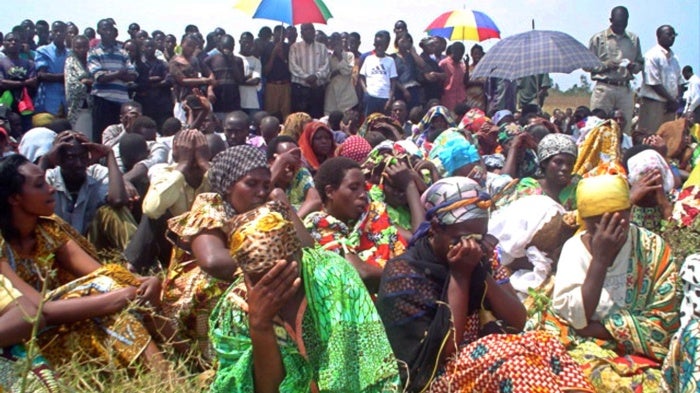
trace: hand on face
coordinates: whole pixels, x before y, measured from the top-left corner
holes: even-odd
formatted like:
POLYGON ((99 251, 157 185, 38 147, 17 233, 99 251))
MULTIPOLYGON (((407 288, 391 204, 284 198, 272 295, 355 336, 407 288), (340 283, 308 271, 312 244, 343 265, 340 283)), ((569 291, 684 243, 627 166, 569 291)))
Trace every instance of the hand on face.
POLYGON ((480 263, 483 253, 480 243, 473 236, 463 236, 454 244, 450 248, 447 254, 447 260, 449 264, 451 272, 459 274, 462 277, 470 277, 475 267, 480 263))
POLYGON ((628 224, 619 211, 614 213, 604 213, 601 218, 600 222, 596 226, 595 234, 591 238, 591 251, 593 255, 593 261, 610 266, 624 244, 627 238, 627 232, 628 224))
POLYGON ((244 275, 246 287, 248 291, 249 321, 251 328, 256 329, 262 329, 271 328, 273 323, 273 319, 301 286, 301 281, 297 267, 297 262, 289 262, 286 260, 278 260, 272 268, 265 273, 255 284, 249 274, 244 275))

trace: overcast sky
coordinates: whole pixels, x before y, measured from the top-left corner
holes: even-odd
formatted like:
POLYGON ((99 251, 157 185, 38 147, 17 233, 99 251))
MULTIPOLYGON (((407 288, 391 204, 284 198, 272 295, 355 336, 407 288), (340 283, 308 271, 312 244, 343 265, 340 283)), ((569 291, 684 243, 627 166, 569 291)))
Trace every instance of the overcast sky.
MULTIPOLYGON (((680 33, 673 48, 682 66, 689 64, 700 73, 700 0, 672 0, 660 2, 646 0, 626 1, 590 0, 586 1, 538 0, 483 0, 479 1, 425 0, 324 0, 334 16, 326 26, 316 25, 325 32, 358 31, 362 36, 362 50, 370 50, 374 32, 384 29, 391 31, 396 20, 404 19, 415 41, 426 35, 423 31, 428 24, 441 13, 456 8, 471 8, 482 11, 491 17, 500 29, 503 37, 530 30, 534 18, 536 29, 565 31, 587 46, 590 36, 607 27, 610 10, 617 5, 625 5, 630 11, 629 31, 639 34, 643 53, 655 44, 655 31, 658 26, 669 23, 680 33)), ((117 22, 122 40, 125 36, 128 23, 137 22, 148 31, 159 29, 180 37, 186 24, 195 23, 205 35, 219 25, 238 39, 241 32, 248 30, 256 34, 260 27, 275 25, 272 21, 254 19, 233 7, 236 0, 208 0, 199 2, 179 0, 123 0, 111 2, 72 0, 29 0, 24 2, 3 1, 0 7, 0 28, 4 33, 26 18, 36 19, 74 21, 82 31, 87 26, 95 27, 98 18, 113 17, 117 22)), ((565 88, 578 81, 580 73, 571 75, 553 74, 555 81, 565 88)), ((482 44, 487 50, 498 40, 488 40, 482 44)), ((474 43, 466 42, 468 48, 474 43)))

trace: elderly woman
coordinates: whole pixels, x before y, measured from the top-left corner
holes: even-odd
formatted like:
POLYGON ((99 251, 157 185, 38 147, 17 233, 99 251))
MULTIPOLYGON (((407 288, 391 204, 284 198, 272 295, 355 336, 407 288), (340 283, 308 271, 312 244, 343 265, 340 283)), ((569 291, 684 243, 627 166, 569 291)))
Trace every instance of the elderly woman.
POLYGON ((383 267, 388 260, 404 251, 406 242, 402 230, 393 224, 387 213, 386 206, 382 201, 368 202, 367 189, 364 175, 359 164, 349 158, 337 157, 327 160, 320 168, 314 179, 323 204, 323 211, 310 213, 304 221, 313 239, 324 248, 335 252, 345 257, 359 272, 361 277, 372 291, 376 290, 383 267))
POLYGON ((438 181, 423 194, 422 199, 427 212, 421 228, 415 235, 408 250, 388 263, 382 276, 377 306, 396 356, 408 366, 403 378, 408 380, 408 390, 437 392, 456 391, 503 391, 504 385, 526 389, 538 387, 545 392, 558 392, 566 389, 592 391, 578 368, 555 337, 540 333, 520 335, 488 334, 522 330, 527 314, 508 282, 507 273, 493 256, 494 241, 487 234, 489 199, 476 182, 464 177, 450 177, 438 181))
POLYGON ((561 204, 567 210, 575 210, 575 184, 572 184, 572 170, 577 158, 577 146, 570 137, 564 134, 549 134, 540 141, 537 148, 537 153, 539 164, 544 176, 538 179, 530 177, 521 178, 518 182, 512 184, 494 197, 496 208, 501 208, 526 195, 546 195, 561 204))
POLYGON ((637 390, 659 391, 660 373, 658 366, 667 354, 671 336, 679 325, 677 285, 678 269, 671 256, 671 250, 659 236, 629 222, 630 196, 626 179, 615 175, 602 175, 581 180, 577 188, 578 212, 587 229, 578 233, 565 243, 559 259, 559 272, 555 278, 551 310, 537 315, 527 323, 530 328, 543 328, 557 335, 577 362, 588 365, 584 370, 598 391, 637 390), (640 370, 636 374, 625 370, 640 370))
POLYGON ((399 391, 398 368, 379 317, 370 297, 355 270, 338 255, 318 249, 302 248, 287 208, 274 201, 237 217, 232 222, 233 228, 229 243, 231 256, 243 272, 222 297, 210 318, 210 335, 219 363, 211 392, 309 392, 376 392, 399 391))
MULTIPOLYGON (((273 168, 274 176, 268 165, 265 155, 257 148, 247 145, 232 147, 215 156, 208 174, 212 192, 199 194, 190 211, 167 221, 171 237, 177 246, 173 253, 166 277, 163 294, 163 308, 169 322, 163 329, 166 336, 178 334, 193 347, 201 351, 206 356, 210 356, 207 336, 207 319, 215 303, 228 286, 238 269, 228 250, 229 221, 233 216, 246 212, 264 204, 270 195, 271 183, 285 165, 283 159, 273 168)), ((274 195, 287 203, 284 192, 280 190, 274 195)), ((301 222, 296 217, 295 222, 303 229, 301 222)), ((307 239, 308 244, 313 243, 307 239)))

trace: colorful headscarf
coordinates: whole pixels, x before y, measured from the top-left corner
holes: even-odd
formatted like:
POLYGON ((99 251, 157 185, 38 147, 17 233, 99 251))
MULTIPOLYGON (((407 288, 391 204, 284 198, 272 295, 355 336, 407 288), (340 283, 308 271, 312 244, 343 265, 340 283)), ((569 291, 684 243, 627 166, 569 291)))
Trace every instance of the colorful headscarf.
POLYGON ((318 158, 314 152, 312 146, 312 142, 315 135, 320 131, 324 131, 328 133, 331 141, 332 146, 328 158, 330 158, 334 156, 336 150, 336 146, 332 131, 330 129, 325 123, 318 121, 312 121, 307 123, 298 141, 302 154, 308 164, 310 165, 312 169, 317 170, 320 165, 318 158))
POLYGON ((598 174, 610 172, 624 174, 625 172, 619 163, 621 154, 620 149, 620 138, 621 132, 617 123, 611 120, 607 120, 597 125, 587 133, 582 143, 579 143, 579 152, 572 174, 586 177, 589 172, 594 172, 598 174))
POLYGON ((539 143, 537 149, 537 154, 539 162, 541 163, 554 156, 560 154, 567 154, 572 156, 576 159, 578 150, 576 145, 572 138, 564 134, 548 134, 539 143))
POLYGON ((441 175, 448 176, 452 176, 459 169, 469 164, 480 161, 480 157, 478 152, 474 145, 468 142, 464 135, 455 128, 444 131, 437 137, 429 154, 429 158, 436 166, 441 175))
POLYGON ((435 183, 422 194, 421 201, 426 211, 425 220, 418 228, 411 240, 411 245, 421 238, 427 235, 432 221, 436 221, 439 225, 452 225, 475 219, 488 218, 491 203, 489 195, 485 193, 478 183, 468 177, 445 177, 435 183))
POLYGON ((475 133, 479 131, 485 122, 489 120, 489 119, 481 109, 476 108, 472 108, 463 116, 460 122, 459 127, 461 129, 465 129, 475 133))
POLYGON ((499 125, 499 122, 505 118, 509 116, 513 117, 513 113, 509 110, 505 109, 501 110, 500 110, 495 113, 492 120, 493 120, 494 124, 499 125))
POLYGON ((430 125, 433 119, 438 116, 442 116, 446 121, 449 129, 457 126, 456 125, 450 114, 449 110, 445 106, 438 105, 430 108, 421 120, 418 125, 420 132, 424 132, 430 129, 430 125))
POLYGON ((519 134, 523 132, 523 129, 516 123, 506 123, 499 126, 498 143, 502 146, 511 141, 519 134))
POLYGON ((369 132, 374 131, 380 132, 388 138, 394 140, 396 134, 403 137, 404 132, 403 128, 397 120, 393 118, 380 113, 373 113, 368 116, 358 130, 358 135, 365 137, 369 132), (396 131, 391 133, 392 138, 390 138, 386 131, 381 130, 388 127, 394 131, 396 131))
POLYGON ((53 121, 55 117, 50 113, 39 113, 32 116, 32 126, 35 127, 44 127, 48 125, 53 121))
POLYGON ((290 220, 288 211, 281 203, 272 201, 248 212, 235 216, 231 223, 233 230, 230 239, 229 251, 232 258, 244 273, 259 273, 265 271, 275 264, 277 260, 286 259, 301 251, 301 244, 298 238, 293 224, 290 220))
POLYGON ((279 135, 284 135, 289 136, 293 138, 298 141, 303 131, 305 125, 314 119, 310 115, 304 112, 297 112, 295 113, 289 114, 285 120, 283 128, 279 135))
POLYGON ((346 139, 343 143, 339 145, 336 152, 336 156, 347 157, 361 164, 366 160, 372 148, 368 141, 364 138, 358 135, 352 135, 346 139))
POLYGON ((213 158, 211 167, 208 173, 210 183, 212 190, 221 196, 224 201, 224 206, 228 215, 231 216, 236 213, 226 197, 230 187, 241 178, 254 169, 269 167, 264 153, 258 148, 248 145, 241 145, 231 147, 218 154, 213 158))
POLYGON ((490 168, 498 169, 502 169, 505 165, 505 156, 501 154, 492 154, 490 155, 482 156, 484 164, 488 170, 490 168))
POLYGON ((654 170, 658 170, 661 174, 664 191, 666 193, 670 192, 674 186, 674 176, 669 166, 664 158, 656 150, 648 149, 649 150, 644 150, 630 157, 627 162, 628 172, 628 178, 630 185, 634 186, 639 181, 648 173, 654 170))
POLYGON ((618 175, 602 175, 583 179, 578 184, 576 193, 576 197, 579 217, 584 218, 593 217, 608 213, 616 212, 630 208, 629 187, 627 181, 622 177, 618 175))

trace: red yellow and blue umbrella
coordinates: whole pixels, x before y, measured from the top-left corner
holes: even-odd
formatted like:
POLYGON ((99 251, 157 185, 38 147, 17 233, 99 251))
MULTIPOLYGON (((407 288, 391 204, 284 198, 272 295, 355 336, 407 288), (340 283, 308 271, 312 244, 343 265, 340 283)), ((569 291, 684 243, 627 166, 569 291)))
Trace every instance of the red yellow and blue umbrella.
POLYGON ((429 35, 443 37, 451 41, 461 40, 462 41, 483 41, 490 38, 500 38, 500 32, 498 28, 491 18, 485 14, 479 11, 469 10, 456 10, 443 13, 434 20, 425 30, 429 35))
POLYGON ((233 6, 247 13, 252 14, 253 18, 268 19, 281 22, 292 25, 296 25, 304 23, 318 23, 325 24, 332 16, 328 8, 322 0, 240 0, 233 6))

